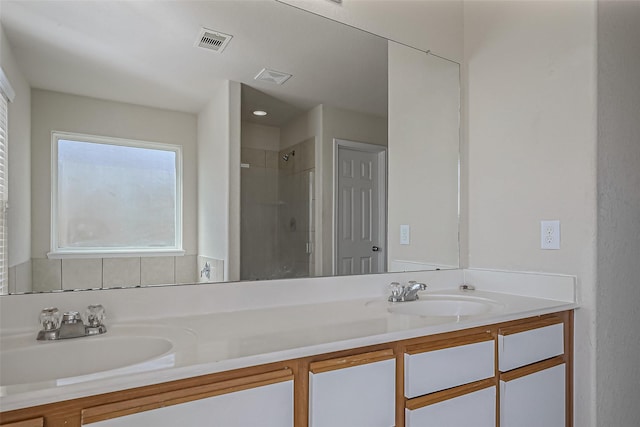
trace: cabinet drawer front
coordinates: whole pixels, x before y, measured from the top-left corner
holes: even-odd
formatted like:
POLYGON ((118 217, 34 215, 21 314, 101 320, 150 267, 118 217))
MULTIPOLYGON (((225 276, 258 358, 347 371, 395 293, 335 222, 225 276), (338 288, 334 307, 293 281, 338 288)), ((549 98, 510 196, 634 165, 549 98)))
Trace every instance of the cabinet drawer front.
POLYGON ((421 427, 425 426, 454 427, 495 427, 496 423, 496 386, 488 388, 413 410, 406 409, 405 413, 406 421, 406 427, 421 427))
POLYGON ((556 366, 508 381, 500 381, 501 404, 500 409, 501 427, 563 427, 566 425, 565 400, 565 363, 556 366))
POLYGON ((564 354, 564 325, 560 323, 512 334, 503 335, 501 332, 498 336, 498 352, 499 368, 500 372, 505 372, 523 366, 564 354))
POLYGON ((37 419, 33 419, 15 422, 6 424, 2 424, 2 427, 43 427, 44 425, 44 418, 35 418, 37 419))
POLYGON ((488 378, 495 376, 495 354, 494 341, 487 341, 413 354, 404 354, 405 368, 405 397, 411 398, 488 378))
POLYGON ((309 427, 389 427, 395 425, 395 358, 377 362, 319 373, 309 373, 309 427))

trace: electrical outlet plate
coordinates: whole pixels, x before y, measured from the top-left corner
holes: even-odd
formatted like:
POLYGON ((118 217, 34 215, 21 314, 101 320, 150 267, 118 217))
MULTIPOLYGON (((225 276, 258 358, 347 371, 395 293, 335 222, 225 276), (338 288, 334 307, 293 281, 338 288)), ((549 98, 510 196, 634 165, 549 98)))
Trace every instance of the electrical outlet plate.
POLYGON ((550 250, 560 250, 560 220, 545 220, 541 222, 541 249, 550 250))
POLYGON ((410 243, 410 226, 408 225, 400 225, 400 244, 403 245, 409 245, 410 243))

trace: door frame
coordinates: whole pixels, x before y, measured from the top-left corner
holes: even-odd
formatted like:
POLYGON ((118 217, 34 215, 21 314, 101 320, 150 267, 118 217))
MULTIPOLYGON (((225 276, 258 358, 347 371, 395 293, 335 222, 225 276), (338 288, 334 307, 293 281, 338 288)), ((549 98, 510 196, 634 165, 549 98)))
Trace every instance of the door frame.
POLYGON ((349 140, 338 138, 333 138, 333 204, 332 227, 332 274, 337 276, 338 252, 337 248, 338 236, 338 200, 339 196, 338 192, 339 154, 341 148, 346 149, 371 153, 377 153, 378 161, 378 233, 382 247, 381 254, 381 259, 378 265, 378 272, 386 272, 387 268, 387 146, 349 140))

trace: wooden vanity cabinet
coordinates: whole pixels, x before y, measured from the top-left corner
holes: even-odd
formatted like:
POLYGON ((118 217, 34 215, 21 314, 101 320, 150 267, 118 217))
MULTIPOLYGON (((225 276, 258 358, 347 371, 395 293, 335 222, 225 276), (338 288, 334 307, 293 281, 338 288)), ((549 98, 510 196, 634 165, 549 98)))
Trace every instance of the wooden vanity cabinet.
POLYGON ((85 425, 99 427, 202 425, 281 427, 359 427, 424 427, 433 425, 463 427, 572 427, 572 393, 573 311, 558 313, 434 335, 256 366, 1 413, 0 425, 15 427, 79 427, 85 425))

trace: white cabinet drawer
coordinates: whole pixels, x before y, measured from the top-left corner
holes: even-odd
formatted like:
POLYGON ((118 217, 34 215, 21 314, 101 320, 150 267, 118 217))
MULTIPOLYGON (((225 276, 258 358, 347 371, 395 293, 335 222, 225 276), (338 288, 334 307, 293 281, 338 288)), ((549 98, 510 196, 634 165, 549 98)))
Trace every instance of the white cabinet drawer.
POLYGON ((500 427, 566 427, 565 392, 566 368, 564 363, 556 366, 546 369, 508 381, 500 380, 500 388, 501 402, 500 406, 501 416, 500 427))
POLYGON ((427 426, 448 427, 495 427, 496 423, 496 387, 494 386, 457 397, 419 408, 414 410, 406 409, 405 411, 406 427, 423 427, 427 426))
POLYGON ((498 337, 498 349, 499 371, 504 372, 523 366, 564 354, 564 327, 563 323, 557 323, 515 333, 511 333, 507 328, 500 330, 498 337))
POLYGON ((494 342, 489 335, 484 335, 484 341, 427 351, 413 353, 409 352, 404 354, 405 370, 405 397, 411 398, 488 378, 495 376, 495 351, 494 342))

